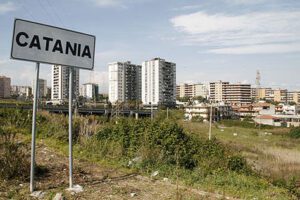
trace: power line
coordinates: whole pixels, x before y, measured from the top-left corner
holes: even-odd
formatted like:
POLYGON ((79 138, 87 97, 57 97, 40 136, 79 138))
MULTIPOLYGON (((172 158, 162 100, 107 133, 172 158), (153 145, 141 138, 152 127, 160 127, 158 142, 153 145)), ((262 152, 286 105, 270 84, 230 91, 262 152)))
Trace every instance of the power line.
POLYGON ((21 6, 23 9, 28 15, 32 20, 37 21, 37 20, 32 13, 32 12, 27 9, 23 1, 24 0, 17 0, 20 2, 21 6))
POLYGON ((54 7, 50 2, 51 1, 46 0, 46 1, 49 6, 49 7, 53 12, 54 16, 56 16, 61 25, 64 25, 62 26, 66 27, 64 23, 63 22, 63 21, 60 17, 58 13, 57 13, 55 8, 54 7))
POLYGON ((55 21, 53 17, 48 11, 46 7, 42 4, 41 0, 38 0, 38 2, 40 6, 46 13, 46 16, 47 14, 50 18, 47 19, 51 19, 49 20, 53 23, 55 23, 55 21))

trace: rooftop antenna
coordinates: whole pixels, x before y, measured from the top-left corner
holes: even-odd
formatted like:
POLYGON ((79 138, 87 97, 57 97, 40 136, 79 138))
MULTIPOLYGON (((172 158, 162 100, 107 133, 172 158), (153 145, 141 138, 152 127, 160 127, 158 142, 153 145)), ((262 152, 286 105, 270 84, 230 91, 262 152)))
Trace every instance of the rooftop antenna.
POLYGON ((261 87, 260 83, 261 79, 260 71, 258 70, 257 69, 256 76, 256 96, 255 94, 257 102, 259 99, 259 88, 261 87))
POLYGON ((261 77, 260 72, 261 71, 257 70, 256 75, 256 84, 257 88, 260 88, 261 84, 260 86, 261 77))

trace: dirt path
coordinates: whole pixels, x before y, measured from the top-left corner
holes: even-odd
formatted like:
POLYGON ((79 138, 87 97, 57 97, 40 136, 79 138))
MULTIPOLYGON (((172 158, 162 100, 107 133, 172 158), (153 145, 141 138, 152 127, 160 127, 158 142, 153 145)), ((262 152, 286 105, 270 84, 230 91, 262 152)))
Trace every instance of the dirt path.
MULTIPOLYGON (((105 168, 93 163, 82 160, 74 160, 74 183, 83 187, 83 192, 77 193, 73 193, 65 190, 68 188, 68 157, 59 154, 42 143, 39 143, 37 147, 37 162, 40 167, 39 174, 36 179, 37 190, 44 192, 42 199, 52 199, 58 193, 62 193, 65 199, 86 199, 90 200, 107 199, 115 200, 126 199, 140 199, 151 200, 172 199, 176 199, 177 186, 168 179, 157 178, 155 181, 152 178, 132 173, 126 173, 121 170, 105 168)), ((179 199, 234 199, 228 197, 182 186, 179 186, 179 199)), ((28 189, 30 185, 27 183, 19 184, 17 191, 20 195, 20 199, 35 199, 30 196, 28 189)))

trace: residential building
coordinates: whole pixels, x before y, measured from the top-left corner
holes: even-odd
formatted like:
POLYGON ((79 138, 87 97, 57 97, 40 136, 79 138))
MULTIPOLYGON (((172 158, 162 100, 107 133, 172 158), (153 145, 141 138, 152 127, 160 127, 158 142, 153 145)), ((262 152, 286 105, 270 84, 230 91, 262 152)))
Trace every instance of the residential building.
POLYGON ((209 91, 206 85, 200 83, 194 84, 188 84, 184 83, 176 86, 176 93, 177 97, 194 97, 201 96, 205 98, 207 98, 209 94, 209 91))
POLYGON ((250 104, 251 102, 251 85, 249 84, 244 84, 238 83, 236 84, 229 84, 225 85, 225 102, 227 102, 233 104, 250 104))
POLYGON ((300 102, 300 91, 290 91, 292 92, 288 92, 287 95, 288 101, 289 103, 293 102, 297 104, 299 104, 300 102))
POLYGON ((11 87, 11 78, 4 76, 0 76, 0 98, 8 98, 12 95, 10 93, 11 87))
POLYGON ((193 84, 189 84, 186 83, 178 85, 176 87, 176 96, 181 98, 184 97, 192 97, 193 91, 193 84))
POLYGON ((260 124, 274 126, 278 126, 295 127, 299 127, 300 125, 300 116, 298 115, 280 115, 276 114, 274 115, 259 115, 254 118, 255 123, 260 124))
POLYGON ((52 88, 51 87, 47 87, 46 97, 49 99, 51 98, 51 94, 52 88))
POLYGON ((271 111, 273 106, 274 113, 275 115, 275 106, 265 102, 259 101, 259 102, 251 104, 238 105, 234 105, 232 106, 233 110, 235 113, 235 115, 242 119, 245 118, 252 118, 258 115, 262 112, 266 113, 266 111, 269 115, 270 109, 271 111))
POLYGON ((274 92, 274 101, 277 102, 283 103, 287 103, 287 100, 288 96, 287 98, 288 94, 288 91, 285 89, 275 89, 274 92))
POLYGON ((141 100, 141 67, 142 66, 133 64, 129 61, 125 62, 116 62, 110 63, 108 64, 109 72, 109 101, 112 103, 116 103, 117 101, 122 102, 134 100, 141 100))
MULTIPOLYGON (((39 97, 41 98, 42 97, 46 97, 47 95, 47 80, 43 79, 39 79, 38 82, 39 91, 38 89, 39 93, 39 97)), ((33 81, 32 89, 33 88, 35 88, 34 83, 33 81)))
MULTIPOLYGON (((68 100, 69 94, 69 67, 58 65, 54 65, 52 68, 52 81, 51 100, 56 102, 58 103, 62 103, 68 100)), ((79 96, 79 69, 74 67, 73 72, 73 99, 77 99, 79 96)))
POLYGON ((258 99, 258 94, 257 96, 258 92, 258 89, 260 88, 251 88, 251 99, 259 100, 258 99))
POLYGON ((28 98, 28 97, 32 96, 32 88, 29 86, 20 86, 14 85, 12 86, 11 87, 11 95, 21 96, 24 97, 28 98))
POLYGON ((243 84, 239 83, 235 84, 231 84, 228 82, 217 81, 219 82, 211 82, 210 85, 210 100, 213 102, 224 102, 234 104, 250 104, 251 102, 251 85, 249 84, 243 84))
POLYGON ((156 106, 160 105, 171 106, 176 106, 176 64, 165 60, 160 58, 155 58, 151 60, 142 63, 142 101, 144 105, 152 105, 156 106))
POLYGON ((203 96, 201 97, 207 98, 209 95, 209 90, 207 86, 207 85, 199 83, 198 84, 194 84, 193 87, 193 97, 194 97, 203 96))
POLYGON ((204 120, 202 121, 209 121, 210 117, 210 113, 212 113, 212 120, 215 121, 219 121, 223 119, 229 119, 233 117, 234 115, 234 113, 231 106, 223 103, 213 103, 212 105, 204 103, 201 103, 199 104, 187 106, 185 108, 185 118, 189 120, 192 120, 193 117, 200 117, 204 120), (211 110, 212 108, 212 112, 211 110))
POLYGON ((272 88, 251 88, 251 97, 256 99, 257 100, 268 100, 273 101, 274 99, 274 90, 273 92, 272 88))
POLYGON ((210 100, 213 102, 225 102, 226 89, 226 85, 230 84, 229 83, 229 82, 216 81, 218 82, 211 82, 210 85, 210 100))
POLYGON ((96 100, 97 96, 98 96, 99 90, 98 84, 92 83, 87 83, 83 84, 83 91, 82 96, 88 99, 91 99, 96 100))

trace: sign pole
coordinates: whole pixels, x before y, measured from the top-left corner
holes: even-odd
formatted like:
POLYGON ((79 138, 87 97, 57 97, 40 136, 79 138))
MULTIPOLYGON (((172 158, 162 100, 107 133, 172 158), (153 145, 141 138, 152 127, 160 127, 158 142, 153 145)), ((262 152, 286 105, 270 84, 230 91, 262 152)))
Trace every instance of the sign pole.
POLYGON ((210 118, 209 131, 209 140, 211 140, 211 136, 212 126, 212 110, 213 108, 212 103, 211 101, 210 110, 210 118))
POLYGON ((35 187, 34 181, 35 165, 35 152, 36 134, 36 118, 37 104, 39 96, 38 84, 39 74, 39 70, 40 64, 38 61, 36 64, 35 74, 36 72, 34 87, 34 100, 33 105, 32 124, 32 133, 31 152, 31 160, 30 179, 30 191, 31 193, 34 191, 35 187))
POLYGON ((73 90, 72 85, 73 87, 73 67, 69 67, 69 186, 71 190, 73 187, 73 163, 72 146, 72 104, 73 90))

